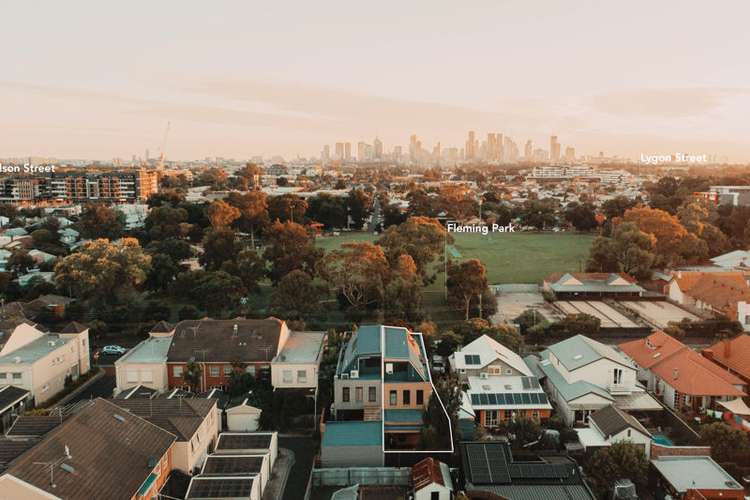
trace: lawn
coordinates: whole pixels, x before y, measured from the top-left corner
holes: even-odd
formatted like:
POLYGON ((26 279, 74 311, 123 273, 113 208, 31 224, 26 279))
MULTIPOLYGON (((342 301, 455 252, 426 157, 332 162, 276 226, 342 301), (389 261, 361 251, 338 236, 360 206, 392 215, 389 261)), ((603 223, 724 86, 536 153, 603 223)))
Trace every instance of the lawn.
MULTIPOLYGON (((538 283, 551 272, 579 271, 583 268, 594 236, 572 233, 492 233, 485 235, 474 233, 453 233, 454 246, 457 253, 449 250, 449 257, 461 259, 479 258, 487 267, 490 284, 515 283, 538 283)), ((317 240, 317 245, 329 252, 346 242, 361 241, 374 241, 377 237, 369 233, 344 233, 336 237, 322 237, 317 240)), ((442 276, 437 279, 441 284, 442 276)))

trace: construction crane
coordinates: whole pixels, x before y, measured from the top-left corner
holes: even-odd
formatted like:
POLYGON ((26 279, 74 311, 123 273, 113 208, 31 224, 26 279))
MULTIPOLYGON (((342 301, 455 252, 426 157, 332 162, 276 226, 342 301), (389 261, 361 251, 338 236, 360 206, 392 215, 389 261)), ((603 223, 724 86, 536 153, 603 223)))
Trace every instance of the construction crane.
POLYGON ((160 150, 160 155, 158 163, 157 170, 162 171, 164 170, 165 154, 165 149, 168 136, 170 129, 170 122, 168 122, 164 134, 163 139, 160 150))

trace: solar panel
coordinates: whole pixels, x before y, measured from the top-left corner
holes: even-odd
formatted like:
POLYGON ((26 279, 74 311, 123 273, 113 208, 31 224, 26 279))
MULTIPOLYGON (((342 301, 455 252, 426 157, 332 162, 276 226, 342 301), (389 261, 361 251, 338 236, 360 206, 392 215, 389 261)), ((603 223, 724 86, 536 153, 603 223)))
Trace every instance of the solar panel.
POLYGON ((471 394, 471 401, 472 405, 479 405, 480 403, 480 399, 478 394, 471 394))
POLYGON ((482 444, 466 444, 466 452, 469 464, 470 472, 471 482, 477 484, 485 484, 493 482, 485 452, 485 446, 482 444))
POLYGON ((489 404, 487 394, 480 394, 480 404, 485 405, 489 404))
POLYGON ((530 393, 529 396, 532 404, 538 404, 539 402, 539 398, 537 393, 530 393))
POLYGON ((497 399, 495 394, 493 393, 489 393, 488 396, 489 404, 492 405, 496 405, 497 403, 497 399))
POLYGON ((475 354, 466 354, 468 355, 464 355, 465 359, 465 363, 468 365, 479 365, 480 363, 480 356, 475 354))
POLYGON ((217 448, 222 449, 269 449, 271 442, 271 434, 221 434, 217 448))
POLYGON ((547 404, 548 400, 546 394, 540 393, 539 395, 539 399, 541 404, 547 404))
POLYGON ((522 403, 526 405, 532 404, 528 393, 523 393, 521 394, 522 398, 522 403))
POLYGON ((203 475, 246 475, 260 472, 263 462, 263 456, 242 456, 220 455, 211 455, 207 457, 205 465, 202 472, 203 475))
POLYGON ((190 499, 231 498, 250 498, 253 484, 254 478, 196 478, 192 480, 186 499, 190 499))
POLYGON ((511 478, 508 469, 507 458, 504 449, 496 444, 497 445, 485 445, 485 451, 489 467, 491 478, 494 484, 501 483, 509 483, 511 478))
POLYGON ((505 403, 505 398, 504 394, 500 393, 496 393, 495 395, 498 403, 500 405, 504 405, 505 403))
POLYGON ((521 404, 522 402, 521 394, 517 393, 513 393, 512 395, 514 404, 521 404))

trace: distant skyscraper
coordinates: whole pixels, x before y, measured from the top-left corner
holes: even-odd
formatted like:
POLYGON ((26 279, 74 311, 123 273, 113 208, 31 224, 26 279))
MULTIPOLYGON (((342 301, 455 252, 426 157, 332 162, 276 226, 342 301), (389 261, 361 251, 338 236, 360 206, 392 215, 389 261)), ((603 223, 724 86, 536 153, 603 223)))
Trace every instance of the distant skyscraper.
POLYGON ((337 160, 341 160, 345 159, 344 154, 345 156, 345 152, 344 143, 342 142, 337 142, 335 145, 335 156, 337 160))
POLYGON ((375 159, 379 160, 382 159, 383 155, 383 144, 381 140, 377 137, 376 137, 374 141, 374 155, 375 159))
POLYGON ((351 151, 351 144, 350 142, 346 142, 345 144, 344 142, 344 159, 348 161, 349 159, 350 161, 352 156, 351 151))
POLYGON ((402 161, 402 147, 400 146, 394 146, 393 151, 393 160, 398 163, 402 161))
POLYGON ((524 151, 524 158, 527 160, 532 160, 533 154, 533 144, 532 140, 528 140, 525 144, 524 151))
POLYGON ((329 145, 325 145, 321 153, 321 161, 324 162, 328 162, 330 159, 330 147, 329 145))
POLYGON ((467 161, 476 159, 476 144, 475 133, 473 130, 468 132, 468 136, 465 147, 465 158, 467 161))
POLYGON ((416 162, 418 155, 418 140, 416 135, 412 134, 410 137, 409 152, 409 158, 412 163, 416 162))
POLYGON ((569 163, 574 163, 575 161, 575 148, 570 146, 565 148, 565 161, 569 163))
POLYGON ((560 160, 560 144, 558 141, 557 136, 554 135, 550 137, 550 162, 556 162, 560 160))

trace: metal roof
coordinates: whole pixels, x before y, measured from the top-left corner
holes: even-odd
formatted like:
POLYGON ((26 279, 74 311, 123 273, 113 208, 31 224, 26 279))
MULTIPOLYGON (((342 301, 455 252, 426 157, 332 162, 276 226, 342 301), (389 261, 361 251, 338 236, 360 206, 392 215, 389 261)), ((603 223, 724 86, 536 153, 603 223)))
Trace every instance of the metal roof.
POLYGON ((321 447, 330 446, 382 446, 382 423, 379 421, 341 421, 339 422, 326 422, 321 447))

